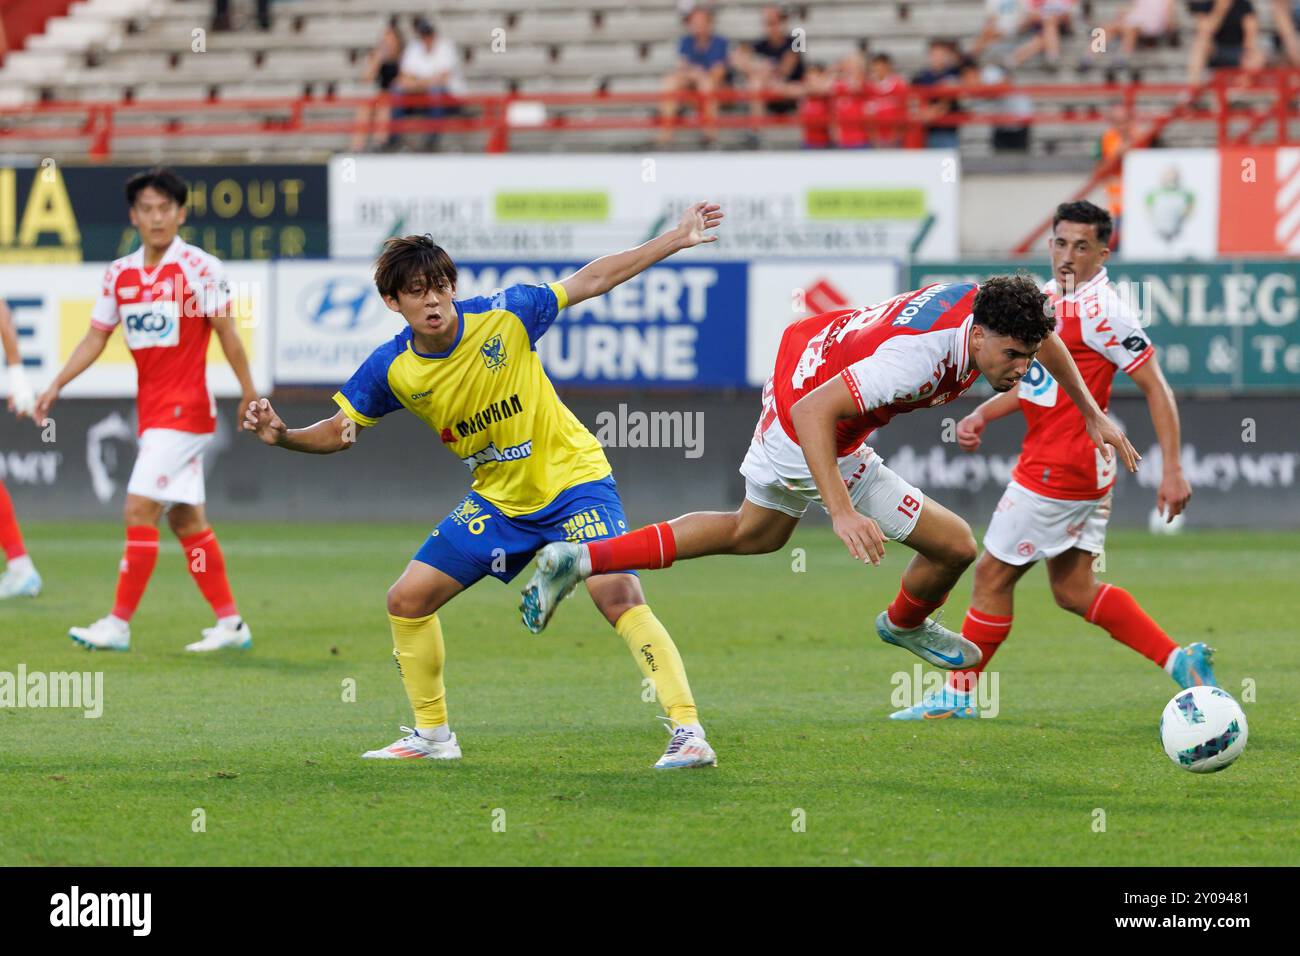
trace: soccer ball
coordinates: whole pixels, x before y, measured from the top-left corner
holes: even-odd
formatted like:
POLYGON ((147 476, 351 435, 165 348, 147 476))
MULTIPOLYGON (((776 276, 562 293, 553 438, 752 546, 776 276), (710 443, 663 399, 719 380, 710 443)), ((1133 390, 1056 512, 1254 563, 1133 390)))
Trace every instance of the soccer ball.
POLYGON ((1165 707, 1160 721, 1160 733, 1165 752, 1176 765, 1195 773, 1209 773, 1223 770, 1239 757, 1247 743, 1248 727, 1244 711, 1230 694, 1218 687, 1196 686, 1179 692, 1165 707))
POLYGON ((1172 521, 1166 521, 1165 517, 1158 509, 1153 507, 1149 513, 1148 522, 1149 531, 1154 535, 1175 535, 1180 533, 1183 529, 1185 521, 1185 513, 1181 513, 1175 516, 1172 521))

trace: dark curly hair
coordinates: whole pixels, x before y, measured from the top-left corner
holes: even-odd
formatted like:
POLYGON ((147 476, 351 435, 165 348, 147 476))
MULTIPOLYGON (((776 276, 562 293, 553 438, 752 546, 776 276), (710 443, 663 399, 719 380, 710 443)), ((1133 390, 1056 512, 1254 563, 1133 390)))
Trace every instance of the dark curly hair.
POLYGON ((993 276, 981 283, 974 299, 972 309, 975 323, 982 326, 994 335, 1007 336, 1027 345, 1038 345, 1055 330, 1055 317, 1047 296, 1041 291, 1033 278, 1025 274, 993 276))

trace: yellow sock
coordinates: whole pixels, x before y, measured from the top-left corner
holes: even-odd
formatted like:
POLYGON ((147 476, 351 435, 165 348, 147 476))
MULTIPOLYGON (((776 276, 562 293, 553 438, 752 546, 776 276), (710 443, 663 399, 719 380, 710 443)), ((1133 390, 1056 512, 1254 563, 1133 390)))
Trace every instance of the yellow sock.
POLYGON ((671 637, 647 605, 638 605, 626 611, 617 621, 615 628, 633 654, 644 676, 652 681, 660 702, 675 725, 698 723, 697 712, 680 655, 671 637))
POLYGON ((422 618, 405 618, 389 614, 394 646, 394 656, 415 716, 415 729, 427 729, 448 723, 443 676, 445 649, 439 620, 435 613, 422 618))

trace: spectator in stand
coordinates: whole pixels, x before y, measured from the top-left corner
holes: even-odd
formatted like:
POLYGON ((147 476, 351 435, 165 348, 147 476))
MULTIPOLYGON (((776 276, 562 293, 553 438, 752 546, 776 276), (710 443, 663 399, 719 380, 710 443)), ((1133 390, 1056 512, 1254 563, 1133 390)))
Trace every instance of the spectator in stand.
POLYGON ((871 145, 869 134, 864 118, 864 110, 867 98, 868 72, 864 54, 856 51, 841 59, 837 64, 835 77, 831 86, 830 110, 832 121, 832 140, 838 148, 849 149, 867 148, 871 145))
MULTIPOLYGON (((396 87, 396 92, 410 95, 419 94, 445 96, 462 96, 466 88, 460 72, 459 58, 455 43, 449 38, 438 34, 435 25, 423 18, 417 18, 414 23, 415 37, 407 45, 400 60, 398 76, 390 88, 396 87)), ((456 106, 444 103, 437 105, 411 105, 399 107, 396 112, 399 117, 417 117, 438 118, 456 113, 456 106)), ((430 133, 425 136, 425 146, 429 149, 437 148, 438 133, 430 133)))
POLYGON ((1042 53, 1049 68, 1055 69, 1060 66, 1061 50, 1061 38, 1072 34, 1072 17, 1078 5, 1078 0, 1027 0, 1027 11, 1026 24, 1029 31, 1034 35, 1011 55, 1007 65, 1013 69, 1042 53))
POLYGON ((761 118, 765 113, 787 114, 795 111, 805 72, 802 53, 795 48, 795 39, 790 32, 787 13, 781 6, 769 5, 762 9, 763 37, 751 44, 738 44, 734 60, 735 69, 744 76, 746 88, 756 94, 751 102, 751 116, 761 118), (769 99, 761 94, 779 94, 790 99, 769 99))
POLYGON ((1300 0, 1273 0, 1273 20, 1275 31, 1275 45, 1283 57, 1284 63, 1293 67, 1300 67, 1300 0))
POLYGON ((1259 36, 1259 21, 1251 0, 1190 0, 1188 8, 1193 17, 1194 33, 1189 64, 1188 83, 1195 85, 1204 82, 1206 68, 1241 68, 1247 70, 1258 70, 1265 62, 1259 36))
POLYGON ((804 80, 804 95, 799 107, 799 114, 803 132, 802 146, 806 149, 825 149, 831 145, 830 125, 832 76, 824 64, 816 63, 807 65, 804 80))
MULTIPOLYGON (((1174 34, 1176 30, 1174 19, 1174 0, 1134 0, 1113 20, 1102 27, 1107 47, 1106 52, 1113 53, 1111 39, 1117 34, 1120 38, 1120 49, 1113 59, 1113 65, 1120 70, 1126 68, 1140 43, 1151 46, 1174 34)), ((1099 54, 1090 45, 1090 51, 1094 60, 1099 54)))
POLYGON ((392 139, 389 129, 391 112, 388 94, 399 74, 405 44, 395 15, 385 27, 376 45, 368 54, 364 76, 365 81, 376 85, 378 93, 374 101, 359 108, 355 122, 356 129, 351 146, 353 153, 365 150, 373 132, 375 144, 382 150, 392 147, 392 139))
POLYGON ((1122 155, 1137 142, 1137 128, 1131 113, 1122 102, 1111 108, 1111 124, 1104 132, 1098 144, 1099 158, 1103 161, 1118 160, 1114 172, 1105 179, 1104 184, 1108 210, 1114 222, 1110 249, 1119 250, 1123 205, 1122 155))
MULTIPOLYGON (((213 32, 228 31, 232 29, 232 22, 230 14, 230 0, 215 0, 212 27, 213 32)), ((270 0, 256 0, 256 20, 261 31, 268 31, 271 27, 271 20, 269 10, 270 0)))
POLYGON ((871 57, 864 110, 866 117, 872 122, 868 129, 873 145, 883 148, 895 148, 902 145, 902 121, 906 119, 907 109, 906 80, 896 72, 892 58, 887 53, 877 53, 871 57))
POLYGON ((980 35, 976 39, 970 49, 971 55, 979 57, 992 48, 999 57, 1010 53, 1019 40, 1026 17, 1025 0, 985 0, 986 16, 980 35))
MULTIPOLYGON (((956 42, 948 39, 930 39, 927 51, 927 68, 913 77, 913 86, 950 85, 959 77, 960 50, 956 42)), ((926 146, 930 148, 956 148, 958 144, 958 134, 955 126, 940 125, 935 123, 956 112, 958 107, 956 98, 937 97, 923 102, 920 111, 920 117, 926 124, 926 146)))
POLYGON ((706 125, 704 135, 707 142, 712 145, 716 140, 717 103, 712 94, 724 87, 727 81, 729 50, 727 41, 714 33, 714 18, 711 9, 696 6, 686 16, 686 34, 680 39, 678 64, 664 80, 664 93, 673 94, 673 98, 665 99, 661 108, 662 127, 658 139, 659 145, 666 146, 671 142, 678 113, 683 104, 676 96, 692 90, 702 96, 701 115, 706 125))

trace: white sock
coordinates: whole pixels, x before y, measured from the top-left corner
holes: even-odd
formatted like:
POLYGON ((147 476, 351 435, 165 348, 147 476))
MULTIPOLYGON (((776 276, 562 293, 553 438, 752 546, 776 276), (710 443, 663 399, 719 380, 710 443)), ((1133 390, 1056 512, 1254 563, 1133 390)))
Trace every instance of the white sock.
POLYGON ((129 622, 110 614, 107 619, 121 629, 129 629, 129 622))
POLYGON ((236 630, 243 619, 238 615, 229 616, 218 618, 217 622, 217 626, 225 629, 236 630))
POLYGON ((35 570, 32 561, 28 555, 24 555, 10 560, 7 565, 7 569, 17 574, 26 574, 35 570))
POLYGON ((588 547, 585 545, 580 546, 580 553, 578 561, 578 565, 580 576, 585 579, 592 574, 592 566, 588 547))
POLYGON ((1169 655, 1162 668, 1172 677, 1175 665, 1179 657, 1182 652, 1182 648, 1175 648, 1169 655))
POLYGON ((447 723, 430 728, 417 728, 416 731, 420 737, 437 742, 447 742, 452 738, 447 723))
POLYGON ((700 723, 693 724, 678 724, 674 732, 684 730, 702 738, 705 737, 704 729, 700 723))

